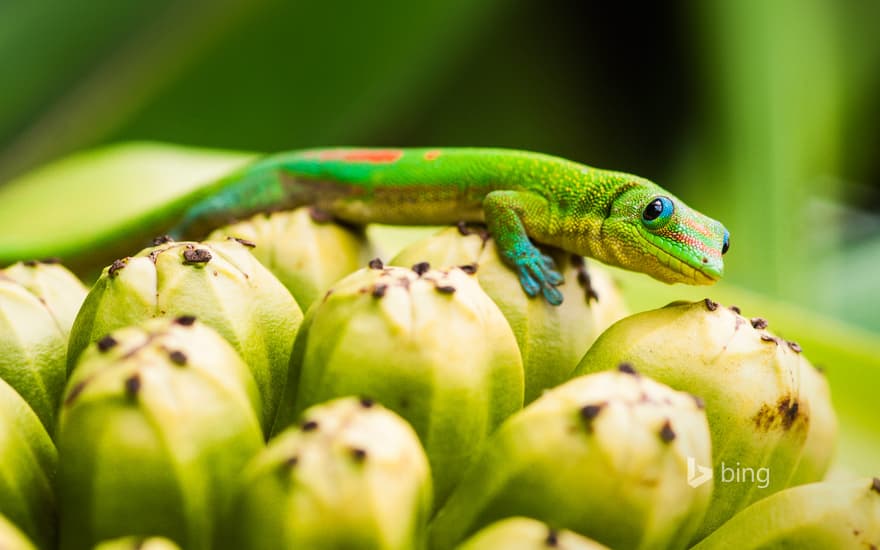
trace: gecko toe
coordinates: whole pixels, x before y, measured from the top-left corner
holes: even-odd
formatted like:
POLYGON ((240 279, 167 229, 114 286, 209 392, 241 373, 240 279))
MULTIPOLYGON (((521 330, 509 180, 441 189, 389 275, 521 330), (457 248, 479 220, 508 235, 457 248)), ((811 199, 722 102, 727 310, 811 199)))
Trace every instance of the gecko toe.
POLYGON ((525 273, 521 273, 520 278, 519 276, 520 283, 526 294, 532 297, 536 296, 541 290, 541 285, 533 278, 529 274, 525 273))
POLYGON ((547 302, 554 306, 558 306, 562 304, 563 300, 563 297, 560 291, 556 288, 552 286, 546 286, 542 289, 542 293, 547 302))

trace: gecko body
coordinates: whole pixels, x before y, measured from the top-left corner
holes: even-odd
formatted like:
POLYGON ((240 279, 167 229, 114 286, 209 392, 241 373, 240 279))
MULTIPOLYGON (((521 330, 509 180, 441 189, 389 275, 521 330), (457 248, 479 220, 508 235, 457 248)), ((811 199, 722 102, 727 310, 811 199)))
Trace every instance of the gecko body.
POLYGON ((556 287, 563 282, 551 259, 539 251, 534 241, 652 276, 666 283, 711 284, 723 274, 723 255, 729 247, 729 234, 722 224, 694 210, 656 184, 635 175, 593 168, 550 155, 505 149, 460 148, 438 149, 363 149, 339 148, 296 151, 267 156, 218 182, 206 196, 193 203, 174 232, 177 237, 199 238, 212 228, 261 212, 309 205, 341 221, 356 224, 438 225, 462 221, 486 223, 505 262, 516 271, 524 291, 531 296, 542 294, 552 304, 560 304, 563 298, 556 287))

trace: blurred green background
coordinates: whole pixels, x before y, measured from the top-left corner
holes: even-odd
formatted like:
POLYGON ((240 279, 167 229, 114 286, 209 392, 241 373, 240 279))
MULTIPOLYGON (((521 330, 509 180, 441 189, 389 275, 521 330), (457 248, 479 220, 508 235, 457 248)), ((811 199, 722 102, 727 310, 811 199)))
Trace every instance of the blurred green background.
POLYGON ((207 147, 263 152, 322 145, 499 146, 536 150, 651 178, 727 226, 732 236, 724 283, 713 290, 663 286, 645 277, 623 278, 642 306, 675 298, 707 295, 753 307, 745 314, 768 316, 804 344, 810 357, 828 367, 848 433, 844 450, 867 469, 880 455, 874 402, 880 378, 880 107, 880 40, 876 33, 880 2, 869 0, 747 0, 635 3, 519 0, 395 0, 364 2, 324 0, 89 0, 85 2, 2 0, 0 8, 0 183, 75 151, 126 140, 154 140, 207 147))

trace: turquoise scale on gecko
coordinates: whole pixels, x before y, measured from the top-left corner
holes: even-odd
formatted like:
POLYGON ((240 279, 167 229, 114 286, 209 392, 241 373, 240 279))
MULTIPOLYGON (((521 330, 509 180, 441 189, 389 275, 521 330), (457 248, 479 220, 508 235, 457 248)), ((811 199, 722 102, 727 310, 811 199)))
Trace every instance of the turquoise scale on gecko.
POLYGON ((597 169, 549 155, 514 150, 470 148, 426 149, 352 149, 345 148, 296 151, 268 156, 210 186, 215 192, 191 206, 175 233, 180 237, 198 238, 217 226, 266 210, 288 209, 309 205, 337 219, 354 224, 378 223, 407 225, 485 222, 506 263, 516 270, 524 291, 531 296, 542 294, 550 304, 561 304, 562 294, 555 288, 563 281, 550 258, 541 254, 534 241, 649 275, 666 283, 711 284, 723 275, 723 255, 729 247, 729 234, 722 224, 694 210, 650 180, 624 173, 597 169))

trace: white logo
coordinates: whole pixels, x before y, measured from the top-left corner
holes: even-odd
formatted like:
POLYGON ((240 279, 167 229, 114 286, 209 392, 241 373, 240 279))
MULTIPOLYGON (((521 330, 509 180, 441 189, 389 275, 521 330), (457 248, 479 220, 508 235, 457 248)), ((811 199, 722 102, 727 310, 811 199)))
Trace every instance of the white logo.
POLYGON ((696 488, 711 480, 713 476, 713 472, 711 468, 697 464, 695 459, 692 457, 688 457, 687 462, 687 482, 692 488, 696 488))

